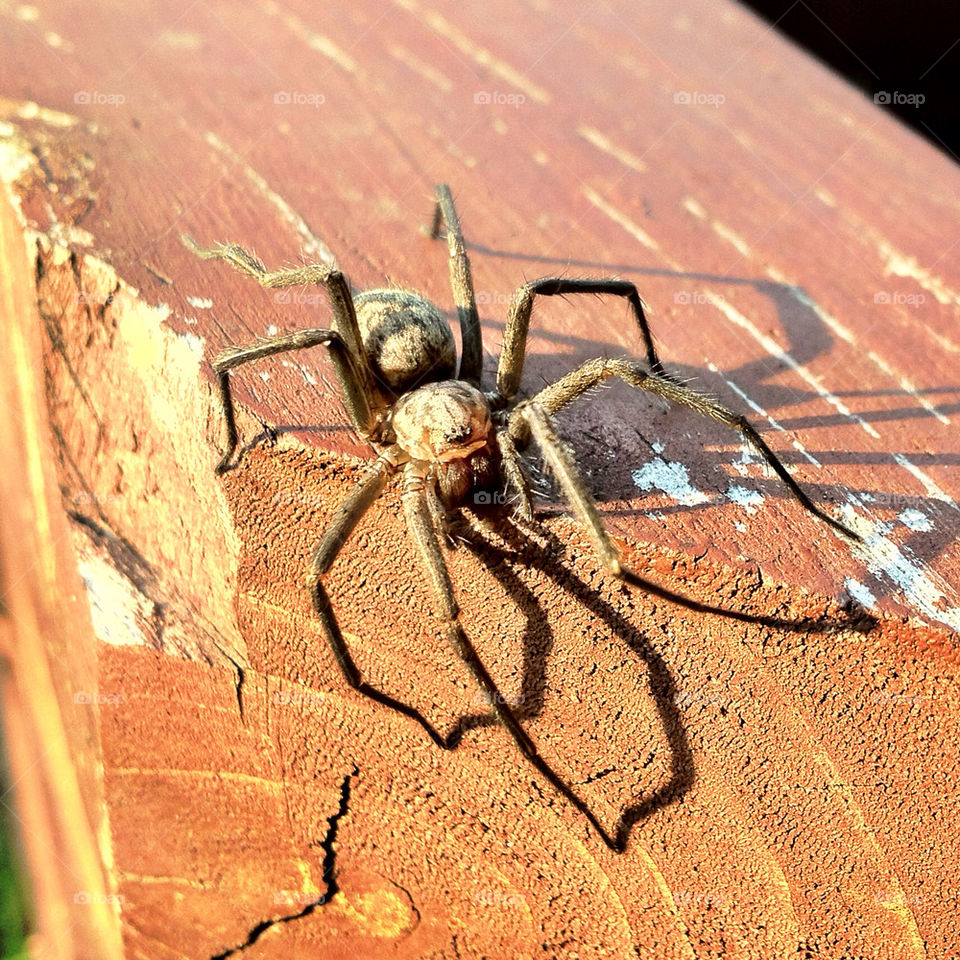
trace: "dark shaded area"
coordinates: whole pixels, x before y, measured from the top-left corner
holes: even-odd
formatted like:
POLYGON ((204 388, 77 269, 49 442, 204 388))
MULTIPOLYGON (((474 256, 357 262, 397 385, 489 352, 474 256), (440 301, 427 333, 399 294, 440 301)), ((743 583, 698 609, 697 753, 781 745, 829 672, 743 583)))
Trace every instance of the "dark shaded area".
POLYGON ((955 3, 937 0, 906 4, 898 0, 876 0, 868 4, 822 0, 747 0, 746 5, 774 24, 777 29, 835 69, 960 163, 960 111, 955 92, 960 78, 960 24, 955 3))

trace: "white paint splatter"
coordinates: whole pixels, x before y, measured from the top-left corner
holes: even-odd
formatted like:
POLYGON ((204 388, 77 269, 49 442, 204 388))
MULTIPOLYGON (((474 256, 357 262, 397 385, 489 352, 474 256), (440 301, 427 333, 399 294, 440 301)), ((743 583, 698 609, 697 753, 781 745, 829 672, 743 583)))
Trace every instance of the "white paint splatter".
POLYGON ((765 498, 757 491, 738 485, 731 485, 727 491, 727 496, 745 509, 748 514, 755 514, 759 506, 763 504, 765 498))
POLYGON ((903 524, 912 530, 926 532, 933 529, 933 524, 929 517, 924 514, 920 511, 912 508, 907 508, 899 514, 899 518, 903 524))
POLYGON ((932 620, 945 624, 954 630, 960 630, 960 606, 949 605, 946 598, 955 593, 941 576, 916 559, 908 546, 896 544, 887 537, 894 525, 884 522, 875 522, 857 512, 849 505, 843 505, 843 522, 863 537, 863 544, 853 544, 851 548, 874 576, 886 578, 898 586, 905 596, 915 607, 932 620))
POLYGON ((681 504, 691 506, 709 502, 708 496, 691 485, 688 470, 683 463, 666 461, 659 456, 632 472, 632 479, 637 486, 646 491, 657 489, 665 493, 681 504))
POLYGON ((864 606, 870 608, 875 607, 877 600, 873 593, 864 585, 852 578, 846 578, 844 582, 844 588, 849 595, 859 603, 864 606))
POLYGON ((186 299, 191 306, 197 309, 210 309, 213 305, 212 299, 192 296, 187 296, 186 299))

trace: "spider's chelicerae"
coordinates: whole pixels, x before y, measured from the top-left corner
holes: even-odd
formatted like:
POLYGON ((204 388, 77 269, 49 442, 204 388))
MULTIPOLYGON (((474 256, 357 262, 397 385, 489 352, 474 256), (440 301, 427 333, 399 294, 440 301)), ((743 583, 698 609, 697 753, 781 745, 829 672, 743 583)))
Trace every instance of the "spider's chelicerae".
MULTIPOLYGON (((853 540, 859 536, 813 504, 746 418, 676 381, 664 369, 655 349, 636 285, 620 279, 547 277, 523 284, 514 296, 506 323, 494 390, 481 391, 482 344, 469 261, 449 186, 438 184, 431 236, 438 238, 442 224, 449 249, 450 276, 462 337, 462 355, 458 366, 453 333, 438 306, 405 289, 373 289, 354 295, 344 275, 334 267, 318 264, 269 272, 260 260, 235 243, 203 248, 185 234, 182 241, 200 258, 224 260, 268 289, 319 283, 328 293, 333 315, 332 329, 313 329, 262 339, 248 346, 226 348, 214 361, 226 422, 228 446, 215 471, 225 470, 239 443, 228 374, 239 365, 283 352, 323 345, 329 350, 353 425, 378 456, 334 515, 313 555, 308 578, 314 608, 346 682, 354 689, 419 721, 439 745, 449 747, 416 711, 366 684, 352 659, 321 581, 348 538, 395 472, 402 471, 404 512, 449 642, 466 664, 491 707, 526 757, 556 786, 560 786, 483 665, 460 622, 458 606, 439 541, 450 511, 485 498, 476 495, 509 488, 516 511, 527 521, 533 521, 531 496, 519 453, 533 436, 604 566, 613 575, 634 584, 649 585, 622 564, 572 458, 555 433, 552 415, 609 378, 618 378, 740 431, 806 509, 853 540), (627 299, 646 345, 647 365, 628 359, 592 359, 524 401, 517 402, 534 297, 577 293, 612 294, 627 299)), ((625 840, 612 841, 577 797, 564 789, 612 848, 621 849, 625 840)))

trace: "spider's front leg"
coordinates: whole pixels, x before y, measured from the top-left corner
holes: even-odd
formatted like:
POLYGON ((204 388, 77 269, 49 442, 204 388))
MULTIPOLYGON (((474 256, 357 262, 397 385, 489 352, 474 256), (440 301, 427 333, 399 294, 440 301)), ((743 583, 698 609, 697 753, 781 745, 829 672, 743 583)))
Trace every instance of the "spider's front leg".
POLYGON ((348 685, 362 695, 419 723, 438 746, 447 749, 451 747, 416 709, 373 687, 364 680, 352 657, 321 580, 332 566, 343 546, 365 513, 381 493, 403 457, 402 451, 393 445, 377 458, 334 514, 313 555, 308 576, 308 585, 314 610, 339 667, 348 685))
POLYGON ((327 346, 344 391, 344 402, 359 433, 366 438, 370 436, 377 423, 377 415, 369 396, 364 389, 358 365, 344 340, 335 330, 313 329, 262 339, 243 347, 230 347, 221 352, 212 363, 216 375, 227 428, 227 447, 215 469, 218 474, 226 469, 238 444, 238 436, 229 377, 231 370, 245 363, 283 352, 320 345, 327 346))
POLYGON ((424 566, 438 612, 443 621, 448 641, 469 670, 500 723, 505 727, 528 761, 588 819, 608 847, 617 852, 624 850, 626 837, 612 837, 603 827, 589 808, 551 768, 542 757, 498 689, 461 625, 459 608, 433 523, 425 486, 429 481, 425 465, 412 462, 406 466, 403 502, 407 523, 424 566))
POLYGON ((586 493, 574 464, 556 437, 550 416, 609 378, 615 377, 636 388, 651 392, 738 431, 762 457, 803 507, 836 530, 857 543, 861 541, 860 535, 819 508, 804 491, 746 418, 712 399, 670 379, 650 374, 633 361, 598 358, 587 362, 541 391, 531 400, 516 407, 509 417, 509 433, 514 437, 523 436, 527 427, 531 429, 578 512, 588 527, 597 528, 600 520, 593 502, 586 493), (596 516, 592 517, 587 506, 578 506, 584 500, 596 516))
POLYGON ((311 330, 296 334, 261 340, 244 348, 230 348, 222 352, 215 361, 228 429, 230 448, 217 467, 217 472, 223 472, 236 444, 236 434, 227 371, 245 362, 287 350, 300 349, 323 343, 330 349, 348 412, 359 434, 368 439, 377 429, 380 402, 373 385, 373 377, 358 325, 352 296, 346 279, 340 270, 324 264, 312 264, 297 268, 268 271, 262 261, 237 244, 223 243, 207 248, 201 247, 189 234, 182 234, 181 239, 185 246, 202 259, 224 260, 239 272, 255 280, 264 288, 280 288, 310 284, 321 284, 327 293, 333 314, 334 330, 311 330))
POLYGON ((550 296, 576 293, 599 294, 611 294, 625 298, 633 311, 645 343, 648 363, 653 371, 665 378, 669 378, 656 351, 640 297, 636 287, 632 282, 611 278, 602 279, 584 278, 580 279, 548 277, 525 283, 514 296, 506 323, 497 374, 497 389, 504 401, 510 401, 519 389, 525 358, 530 318, 535 296, 550 296))

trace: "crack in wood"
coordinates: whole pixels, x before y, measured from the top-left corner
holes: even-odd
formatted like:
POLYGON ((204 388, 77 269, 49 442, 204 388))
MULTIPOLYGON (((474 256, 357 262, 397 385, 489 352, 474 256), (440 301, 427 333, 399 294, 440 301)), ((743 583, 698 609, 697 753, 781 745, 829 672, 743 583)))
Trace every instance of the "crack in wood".
POLYGON ((336 879, 336 853, 334 846, 339 828, 339 822, 347 814, 351 790, 351 779, 359 774, 359 769, 354 763, 352 772, 345 776, 340 789, 340 801, 337 811, 328 818, 328 829, 324 839, 319 845, 324 852, 322 879, 326 881, 326 889, 325 893, 311 900, 300 910, 291 914, 261 921, 252 928, 244 942, 212 956, 209 960, 225 960, 240 953, 257 942, 266 931, 279 924, 286 924, 310 915, 319 907, 328 904, 339 891, 336 879))

